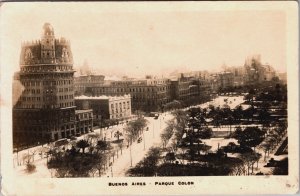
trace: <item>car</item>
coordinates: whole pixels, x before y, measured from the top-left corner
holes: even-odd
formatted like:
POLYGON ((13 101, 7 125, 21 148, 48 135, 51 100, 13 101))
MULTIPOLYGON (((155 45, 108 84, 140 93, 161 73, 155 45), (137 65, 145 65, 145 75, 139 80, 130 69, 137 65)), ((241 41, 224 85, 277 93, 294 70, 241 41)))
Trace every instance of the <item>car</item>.
POLYGON ((58 140, 55 142, 55 147, 61 146, 67 144, 68 142, 69 141, 65 138, 58 140))

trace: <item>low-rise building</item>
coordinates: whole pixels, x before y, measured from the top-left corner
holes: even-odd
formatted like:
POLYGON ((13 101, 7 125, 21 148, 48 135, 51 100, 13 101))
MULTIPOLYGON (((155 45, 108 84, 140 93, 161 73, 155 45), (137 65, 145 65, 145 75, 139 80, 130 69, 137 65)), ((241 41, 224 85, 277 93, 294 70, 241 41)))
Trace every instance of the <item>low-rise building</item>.
POLYGON ((75 97, 75 103, 78 109, 84 110, 89 109, 93 109, 94 125, 98 125, 101 126, 101 123, 105 120, 109 119, 118 120, 123 120, 131 117, 131 96, 129 95, 126 95, 122 96, 81 96, 75 97))
POLYGON ((82 134, 90 132, 94 131, 93 130, 93 111, 92 109, 88 109, 86 110, 75 110, 76 124, 76 135, 78 134, 82 134))

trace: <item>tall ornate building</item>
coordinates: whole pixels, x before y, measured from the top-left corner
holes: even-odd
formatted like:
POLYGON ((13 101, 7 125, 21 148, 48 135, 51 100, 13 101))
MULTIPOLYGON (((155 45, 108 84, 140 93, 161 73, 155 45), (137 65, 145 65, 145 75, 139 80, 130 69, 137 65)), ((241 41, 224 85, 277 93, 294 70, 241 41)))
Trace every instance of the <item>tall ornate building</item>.
POLYGON ((73 59, 69 41, 65 40, 64 38, 56 39, 54 35, 54 29, 49 23, 45 23, 43 27, 43 34, 41 39, 36 41, 23 43, 22 45, 20 59, 20 71, 16 73, 15 78, 21 86, 22 91, 21 95, 14 105, 13 112, 13 136, 14 144, 22 145, 27 144, 31 144, 39 142, 46 142, 59 139, 75 133, 75 115, 74 92, 74 82, 73 59))

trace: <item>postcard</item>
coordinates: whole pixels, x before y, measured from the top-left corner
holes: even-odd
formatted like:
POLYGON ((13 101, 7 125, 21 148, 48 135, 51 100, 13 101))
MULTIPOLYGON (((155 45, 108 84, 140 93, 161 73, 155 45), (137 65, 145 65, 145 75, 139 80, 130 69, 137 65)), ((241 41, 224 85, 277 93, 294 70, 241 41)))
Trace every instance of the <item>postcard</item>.
POLYGON ((298 5, 295 1, 169 2, 25 2, 3 3, 1 7, 1 166, 1 190, 3 195, 150 195, 264 194, 296 194, 299 188, 299 132, 298 91, 299 87, 298 50, 298 5))

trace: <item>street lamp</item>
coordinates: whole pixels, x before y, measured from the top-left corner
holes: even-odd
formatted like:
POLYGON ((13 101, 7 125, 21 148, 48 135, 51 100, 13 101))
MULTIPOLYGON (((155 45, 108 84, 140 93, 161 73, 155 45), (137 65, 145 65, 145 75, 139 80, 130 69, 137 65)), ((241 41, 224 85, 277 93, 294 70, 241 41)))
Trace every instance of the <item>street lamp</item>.
POLYGON ((131 150, 132 140, 131 138, 130 150, 130 154, 131 166, 132 168, 132 151, 131 150))
POLYGON ((153 123, 153 139, 154 137, 154 121, 153 123))
POLYGON ((160 116, 160 130, 161 128, 161 117, 163 116, 160 116))
POLYGON ((145 136, 144 132, 145 132, 143 128, 143 134, 144 146, 144 151, 145 149, 145 136))
POLYGON ((111 177, 113 177, 112 165, 111 168, 111 177))

